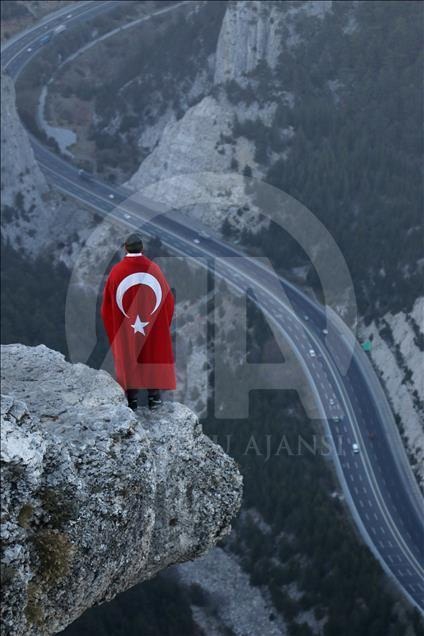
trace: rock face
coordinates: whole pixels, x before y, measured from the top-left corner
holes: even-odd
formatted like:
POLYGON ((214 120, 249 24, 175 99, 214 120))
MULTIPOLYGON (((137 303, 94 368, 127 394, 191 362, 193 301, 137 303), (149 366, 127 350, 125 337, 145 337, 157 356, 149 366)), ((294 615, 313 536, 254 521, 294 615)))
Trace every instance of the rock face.
POLYGON ((6 345, 2 347, 3 370, 2 433, 1 459, 2 473, 2 535, 3 629, 5 634, 53 634, 63 629, 90 606, 112 598, 137 582, 148 578, 169 565, 190 560, 204 553, 229 531, 231 519, 241 505, 241 478, 233 461, 205 435, 193 413, 180 404, 167 403, 155 415, 141 408, 136 415, 126 407, 122 390, 106 372, 93 370, 81 364, 71 365, 60 354, 41 346, 6 345))
POLYGON ((269 600, 265 599, 259 586, 253 586, 250 581, 250 576, 242 568, 236 558, 229 552, 224 551, 221 547, 216 547, 208 553, 195 562, 179 565, 172 569, 177 573, 179 582, 186 587, 196 586, 202 590, 206 601, 204 606, 197 604, 192 606, 193 615, 196 621, 208 636, 219 636, 227 632, 236 636, 244 636, 248 634, 266 636, 281 636, 288 633, 287 628, 272 605, 269 600), (271 615, 275 616, 273 620, 269 620, 271 615), (215 611, 210 611, 213 606, 215 611))
POLYGON ((230 168, 231 156, 230 148, 225 144, 219 145, 221 135, 230 134, 233 117, 231 110, 227 110, 212 97, 208 96, 196 105, 189 109, 182 119, 176 122, 172 121, 166 126, 156 149, 144 161, 141 168, 129 181, 129 185, 139 190, 150 184, 180 174, 189 174, 193 172, 211 171, 218 172, 226 171, 230 168))
POLYGON ((245 193, 244 182, 231 167, 234 161, 242 167, 255 165, 253 144, 243 137, 233 140, 232 133, 234 118, 233 109, 226 99, 219 101, 212 96, 208 96, 188 110, 181 119, 166 126, 160 141, 154 150, 142 163, 139 169, 128 182, 129 187, 151 199, 173 208, 198 220, 220 232, 224 219, 229 218, 236 231, 245 224, 252 228, 259 228, 260 222, 253 204, 245 193), (238 209, 247 204, 242 220, 238 209))
POLYGON ((264 61, 272 68, 275 66, 281 49, 280 21, 281 11, 274 3, 255 1, 231 2, 226 12, 218 41, 214 82, 218 84, 232 79, 238 80, 244 75, 255 69, 259 62, 264 61))
POLYGON ((82 209, 72 200, 63 200, 62 196, 49 190, 47 183, 35 159, 28 135, 20 120, 16 108, 14 83, 8 74, 1 73, 1 140, 2 158, 1 162, 2 220, 1 234, 3 239, 16 249, 23 249, 30 258, 48 252, 53 255, 55 260, 61 261, 68 267, 72 265, 79 246, 89 233, 94 223, 94 217, 92 213, 82 209))
MULTIPOLYGON (((283 28, 288 32, 288 11, 280 7, 286 3, 265 3, 253 1, 228 3, 218 40, 214 73, 214 91, 186 110, 184 116, 177 120, 171 119, 164 127, 157 144, 128 183, 130 187, 159 202, 166 203, 220 232, 225 218, 236 233, 243 226, 258 230, 262 222, 256 210, 247 214, 238 210, 246 203, 233 196, 235 186, 232 179, 232 175, 243 174, 261 178, 264 171, 258 161, 254 142, 237 132, 237 123, 249 122, 253 126, 258 119, 266 126, 271 126, 278 101, 288 102, 293 98, 281 90, 275 101, 265 103, 253 77, 249 79, 248 74, 262 62, 274 69, 285 40, 283 28), (226 94, 225 84, 230 79, 245 87, 252 82, 249 102, 234 103, 226 94), (208 173, 220 174, 225 196, 212 190, 208 173), (202 179, 194 184, 192 175, 199 175, 202 179), (192 196, 188 207, 186 197, 189 191, 192 196)), ((249 197, 245 196, 249 208, 253 207, 249 197)))
POLYGON ((231 80, 242 82, 247 74, 255 70, 259 63, 264 63, 272 69, 276 67, 279 56, 284 47, 290 47, 297 44, 300 39, 297 33, 293 19, 300 13, 321 18, 332 8, 332 0, 325 0, 289 3, 271 2, 263 2, 259 0, 243 0, 241 1, 228 3, 219 38, 217 47, 214 78, 215 84, 221 84, 231 80))
POLYGON ((377 325, 374 321, 368 327, 361 326, 361 336, 364 340, 372 338, 371 358, 378 371, 387 391, 393 410, 400 420, 400 428, 405 447, 410 457, 412 468, 419 484, 424 492, 424 421, 422 415, 424 404, 424 383, 422 371, 422 359, 424 347, 424 327, 423 323, 424 307, 424 297, 417 299, 412 310, 408 315, 403 312, 395 314, 387 313, 377 325))
POLYGON ((21 194, 23 198, 22 207, 27 209, 32 205, 40 205, 40 195, 48 189, 46 181, 37 164, 27 135, 22 126, 15 107, 15 91, 13 81, 7 73, 1 73, 1 103, 2 107, 1 124, 1 139, 3 159, 1 165, 2 199, 2 205, 14 206, 16 195, 21 194))

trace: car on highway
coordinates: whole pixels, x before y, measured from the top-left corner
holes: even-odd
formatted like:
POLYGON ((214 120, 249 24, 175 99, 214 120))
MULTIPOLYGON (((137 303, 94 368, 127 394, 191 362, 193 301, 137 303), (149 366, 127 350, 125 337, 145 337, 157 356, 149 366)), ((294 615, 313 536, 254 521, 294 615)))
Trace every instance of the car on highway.
POLYGON ((193 242, 196 244, 200 244, 200 240, 196 238, 192 240, 194 241, 193 242))
POLYGON ((109 199, 114 199, 115 198, 114 194, 111 193, 108 195, 109 199))
POLYGON ((83 169, 79 169, 78 171, 78 175, 80 179, 88 181, 91 181, 92 179, 92 175, 84 170, 83 169))
POLYGON ((309 319, 310 318, 306 315, 303 316, 303 317, 305 321, 308 321, 309 319))
POLYGON ((353 453, 358 454, 360 451, 359 447, 357 443, 353 443, 352 445, 352 449, 353 453))
POLYGON ((316 357, 316 353, 314 349, 309 349, 309 355, 311 358, 315 358, 316 357))
POLYGON ((32 48, 30 47, 28 47, 27 49, 27 53, 28 51, 29 53, 32 52, 32 48))
POLYGON ((335 405, 335 400, 332 398, 330 398, 329 403, 332 407, 333 406, 335 405))
POLYGON ((42 45, 46 44, 52 39, 53 35, 53 33, 52 32, 44 35, 40 38, 39 43, 42 45))
POLYGON ((322 332, 324 335, 328 335, 328 329, 324 328, 322 331, 322 332))
POLYGON ((130 215, 125 213, 124 216, 125 219, 131 219, 131 216, 130 215))
POLYGON ((68 19, 72 18, 72 14, 69 14, 65 17, 68 19))

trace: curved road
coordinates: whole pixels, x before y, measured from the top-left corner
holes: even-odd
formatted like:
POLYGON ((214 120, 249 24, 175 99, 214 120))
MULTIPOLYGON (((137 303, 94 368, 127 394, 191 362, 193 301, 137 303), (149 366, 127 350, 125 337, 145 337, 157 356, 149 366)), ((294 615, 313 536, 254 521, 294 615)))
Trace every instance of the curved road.
MULTIPOLYGON (((409 601, 424 613, 424 522, 423 501, 409 465, 386 397, 365 354, 356 342, 349 371, 344 376, 338 371, 338 358, 346 355, 351 334, 326 308, 313 301, 288 281, 278 279, 290 303, 275 292, 275 275, 251 259, 216 260, 217 273, 239 290, 252 289, 256 299, 275 329, 279 330, 291 344, 308 378, 322 419, 333 444, 333 457, 343 491, 361 535, 388 574, 409 601), (329 351, 323 329, 331 330, 336 338, 336 346, 329 351), (355 441, 360 447, 360 453, 353 453, 352 445, 355 441), (311 358, 309 352, 312 347, 316 352, 316 357, 311 358), (344 451, 341 455, 337 453, 341 441, 344 451)), ((142 205, 132 206, 130 211, 119 207, 133 193, 122 187, 114 187, 95 179, 83 182, 79 177, 77 169, 31 137, 35 155, 46 176, 53 186, 110 218, 133 228, 143 226, 143 231, 159 234, 163 243, 179 253, 196 257, 239 257, 245 255, 238 248, 227 243, 208 229, 206 235, 199 226, 181 218, 159 217, 145 224, 142 205)), ((2 65, 14 79, 42 47, 39 38, 63 22, 70 28, 87 18, 113 9, 118 3, 109 2, 81 2, 54 13, 36 25, 11 39, 2 49, 2 65)), ((184 2, 159 11, 174 10, 184 2)))

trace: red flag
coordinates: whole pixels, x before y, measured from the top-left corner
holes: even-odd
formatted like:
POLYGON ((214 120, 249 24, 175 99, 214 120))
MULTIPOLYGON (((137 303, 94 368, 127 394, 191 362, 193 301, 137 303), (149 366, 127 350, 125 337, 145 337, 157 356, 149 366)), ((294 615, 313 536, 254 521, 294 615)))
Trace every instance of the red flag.
POLYGON ((112 268, 105 286, 101 310, 101 314, 113 353, 117 380, 123 388, 176 389, 174 361, 170 331, 170 326, 174 310, 174 297, 162 272, 158 266, 143 255, 127 255, 112 268))

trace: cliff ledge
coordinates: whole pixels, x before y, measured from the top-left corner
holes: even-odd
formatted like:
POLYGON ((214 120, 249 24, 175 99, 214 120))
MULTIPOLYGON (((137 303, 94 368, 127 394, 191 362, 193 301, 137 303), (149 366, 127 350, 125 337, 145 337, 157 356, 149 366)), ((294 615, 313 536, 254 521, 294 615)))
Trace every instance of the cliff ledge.
POLYGON ((1 576, 3 585, 2 626, 4 634, 53 634, 63 629, 91 606, 105 601, 172 564, 194 559, 204 553, 229 531, 231 521, 241 504, 242 480, 234 462, 203 433, 196 416, 181 404, 167 403, 155 414, 140 408, 137 415, 127 408, 122 390, 107 373, 65 361, 62 355, 43 346, 2 345, 2 442, 1 446, 2 498, 1 532, 2 536, 1 576))

